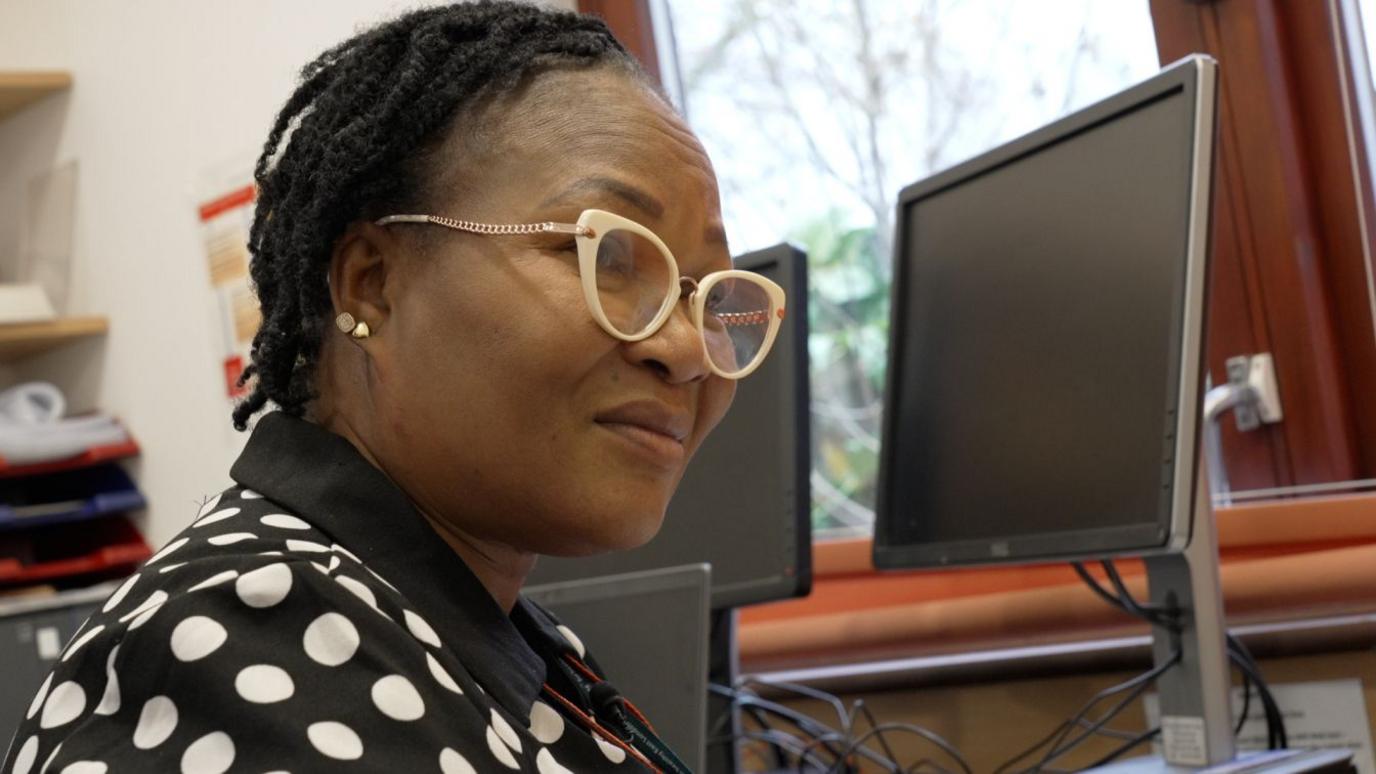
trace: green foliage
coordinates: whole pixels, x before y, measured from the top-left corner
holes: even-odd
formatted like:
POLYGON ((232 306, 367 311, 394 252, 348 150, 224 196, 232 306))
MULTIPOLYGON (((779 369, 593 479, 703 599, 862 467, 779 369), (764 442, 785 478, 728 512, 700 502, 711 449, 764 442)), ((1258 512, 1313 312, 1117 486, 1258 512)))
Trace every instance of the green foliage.
POLYGON ((882 256, 874 225, 850 225, 841 211, 833 210, 803 223, 791 236, 809 255, 809 350, 811 369, 814 480, 813 529, 825 532, 845 527, 866 528, 873 508, 887 340, 889 293, 888 256, 882 256))

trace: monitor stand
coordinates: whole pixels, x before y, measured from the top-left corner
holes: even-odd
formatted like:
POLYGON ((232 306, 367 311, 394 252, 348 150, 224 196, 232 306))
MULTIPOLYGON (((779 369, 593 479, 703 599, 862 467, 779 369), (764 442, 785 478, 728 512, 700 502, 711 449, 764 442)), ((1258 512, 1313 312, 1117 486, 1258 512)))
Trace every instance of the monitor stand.
POLYGON ((1165 754, 1163 763, 1187 767, 1204 767, 1228 762, 1235 757, 1231 707, 1231 680, 1226 648, 1226 624, 1219 578, 1217 532, 1205 473, 1201 470, 1197 483, 1190 541, 1184 553, 1145 558, 1151 603, 1180 610, 1181 631, 1177 635, 1155 626, 1153 633, 1153 657, 1157 666, 1167 662, 1178 649, 1182 655, 1179 663, 1162 674, 1157 683, 1160 698, 1161 744, 1165 754))
MULTIPOLYGON (((710 692, 708 702, 706 774, 735 774, 739 769, 739 756, 738 741, 742 728, 739 709, 731 698, 710 692), (719 727, 723 716, 730 716, 724 729, 719 727), (731 740, 718 743, 718 739, 728 735, 731 740)), ((737 612, 735 608, 723 608, 710 611, 709 665, 708 670, 709 683, 734 687, 738 676, 739 662, 737 643, 737 612)))
MULTIPOLYGON (((1158 666, 1168 661, 1179 648, 1181 661, 1158 678, 1161 726, 1160 743, 1164 754, 1129 759, 1097 770, 1120 772, 1187 772, 1238 762, 1234 741, 1231 705, 1231 679, 1226 647, 1226 627, 1219 574, 1217 533, 1206 474, 1202 469, 1197 482, 1190 543, 1184 553, 1145 558, 1151 603, 1180 609, 1181 630, 1178 635, 1153 627, 1153 659, 1158 666)), ((1265 756, 1256 754, 1246 772, 1295 772, 1328 770, 1351 757, 1350 752, 1324 755, 1311 752, 1296 751, 1265 756)))

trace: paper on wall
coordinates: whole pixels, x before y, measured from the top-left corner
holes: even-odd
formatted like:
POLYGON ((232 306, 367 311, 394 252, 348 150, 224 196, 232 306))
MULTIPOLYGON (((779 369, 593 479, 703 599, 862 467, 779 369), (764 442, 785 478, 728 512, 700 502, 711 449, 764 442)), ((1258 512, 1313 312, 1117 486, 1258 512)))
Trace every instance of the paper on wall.
POLYGON ((201 192, 197 199, 197 211, 201 228, 203 249, 218 314, 221 350, 220 355, 226 393, 231 399, 240 397, 247 391, 236 384, 248 360, 252 340, 261 322, 258 304, 249 280, 249 261, 248 240, 253 218, 256 189, 252 181, 251 163, 230 163, 209 168, 202 176, 201 192))

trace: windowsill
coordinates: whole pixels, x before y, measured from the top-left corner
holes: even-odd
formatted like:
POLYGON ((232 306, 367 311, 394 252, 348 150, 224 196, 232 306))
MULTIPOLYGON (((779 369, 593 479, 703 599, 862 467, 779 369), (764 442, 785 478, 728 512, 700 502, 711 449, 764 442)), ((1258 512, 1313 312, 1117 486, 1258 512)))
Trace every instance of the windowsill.
MULTIPOLYGON (((741 614, 740 651, 743 672, 756 672, 1082 641, 1131 634, 1133 625, 1087 590, 1066 564, 881 573, 872 568, 869 539, 814 545, 814 589, 810 597, 747 609, 741 614)), ((1232 625, 1370 612, 1376 605, 1376 494, 1366 494, 1253 503, 1217 509, 1225 603, 1232 625)), ((1135 593, 1145 595, 1145 581, 1140 561, 1119 564, 1135 593)))

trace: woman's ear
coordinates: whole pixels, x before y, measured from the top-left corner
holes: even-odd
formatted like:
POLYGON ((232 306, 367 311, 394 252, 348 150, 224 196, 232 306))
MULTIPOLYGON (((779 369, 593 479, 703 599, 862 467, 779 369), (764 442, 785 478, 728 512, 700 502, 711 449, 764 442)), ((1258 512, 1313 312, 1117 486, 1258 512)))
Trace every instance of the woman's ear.
POLYGON ((349 226, 333 248, 329 270, 329 285, 336 321, 346 312, 354 322, 340 328, 361 338, 380 334, 385 330, 391 307, 387 295, 388 275, 398 270, 397 241, 386 228, 367 222, 357 222, 349 226))

